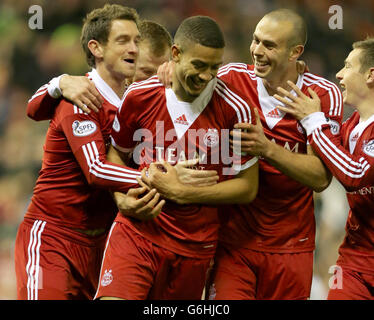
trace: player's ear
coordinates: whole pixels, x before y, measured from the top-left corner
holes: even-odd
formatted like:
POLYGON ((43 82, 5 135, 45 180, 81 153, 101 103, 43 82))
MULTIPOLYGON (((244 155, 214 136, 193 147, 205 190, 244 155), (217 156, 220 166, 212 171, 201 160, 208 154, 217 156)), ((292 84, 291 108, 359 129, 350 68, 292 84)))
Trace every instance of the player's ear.
POLYGON ((89 50, 91 51, 92 55, 96 58, 103 58, 103 48, 101 44, 96 40, 91 39, 88 43, 87 45, 89 50))
POLYGON ((297 46, 293 46, 290 51, 289 60, 291 61, 295 60, 296 61, 302 54, 304 50, 304 46, 302 45, 295 45, 297 46))
POLYGON ((171 49, 172 59, 175 62, 179 62, 180 60, 181 50, 179 45, 175 44, 174 44, 171 49))
POLYGON ((374 87, 374 67, 370 67, 372 68, 369 68, 366 82, 369 88, 373 89, 374 87))

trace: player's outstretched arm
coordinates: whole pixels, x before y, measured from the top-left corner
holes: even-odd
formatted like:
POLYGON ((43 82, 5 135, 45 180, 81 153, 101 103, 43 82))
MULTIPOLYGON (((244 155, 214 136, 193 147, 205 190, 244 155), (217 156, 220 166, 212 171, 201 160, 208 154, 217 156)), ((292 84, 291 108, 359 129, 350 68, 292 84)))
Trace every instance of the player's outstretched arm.
POLYGON ((202 187, 196 187, 182 184, 179 179, 175 168, 167 162, 160 164, 152 163, 147 171, 142 173, 142 181, 147 185, 156 188, 159 193, 165 198, 181 204, 222 204, 249 203, 256 197, 258 189, 258 160, 252 166, 240 172, 232 179, 221 182, 214 185, 202 187), (163 170, 159 169, 161 165, 163 170))
POLYGON ((315 191, 320 192, 327 188, 331 180, 331 175, 322 162, 313 152, 312 148, 308 146, 308 153, 304 154, 292 152, 282 147, 271 141, 265 136, 257 108, 255 110, 256 124, 240 123, 235 125, 235 129, 241 129, 240 133, 235 130, 230 134, 234 137, 232 144, 237 148, 241 147, 241 150, 255 156, 259 156, 263 157, 272 165, 285 174, 297 181, 309 187, 315 191), (234 145, 240 143, 240 146, 234 145))
POLYGON ((342 139, 340 134, 332 134, 330 126, 324 117, 319 113, 314 113, 302 120, 307 131, 310 144, 314 150, 322 160, 331 172, 348 191, 355 191, 371 184, 374 180, 374 138, 370 140, 361 148, 355 148, 353 155, 342 146, 342 139))

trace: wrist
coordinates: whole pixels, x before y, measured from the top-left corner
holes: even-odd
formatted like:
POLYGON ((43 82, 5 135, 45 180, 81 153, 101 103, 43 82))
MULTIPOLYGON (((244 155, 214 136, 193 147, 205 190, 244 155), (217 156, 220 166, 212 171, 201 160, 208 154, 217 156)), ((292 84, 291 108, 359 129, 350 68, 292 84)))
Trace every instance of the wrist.
POLYGON ((274 153, 274 149, 276 146, 277 145, 273 142, 267 139, 266 138, 266 142, 265 147, 262 153, 262 154, 259 155, 265 158, 271 159, 273 157, 274 153))
POLYGON ((59 87, 62 94, 63 92, 66 88, 66 81, 70 81, 68 80, 70 76, 67 74, 62 74, 59 78, 59 87))
POLYGON ((310 114, 302 119, 301 118, 300 122, 306 131, 307 136, 308 136, 316 129, 320 127, 324 124, 328 124, 324 113, 322 112, 315 112, 311 114, 310 114))
POLYGON ((188 203, 188 199, 190 192, 189 192, 191 187, 188 185, 177 184, 173 187, 172 194, 172 199, 170 199, 179 204, 186 204, 188 203))
POLYGON ((62 92, 60 86, 61 79, 66 75, 64 74, 62 75, 61 75, 52 79, 49 83, 48 88, 48 92, 51 97, 57 99, 61 97, 62 96, 62 92))

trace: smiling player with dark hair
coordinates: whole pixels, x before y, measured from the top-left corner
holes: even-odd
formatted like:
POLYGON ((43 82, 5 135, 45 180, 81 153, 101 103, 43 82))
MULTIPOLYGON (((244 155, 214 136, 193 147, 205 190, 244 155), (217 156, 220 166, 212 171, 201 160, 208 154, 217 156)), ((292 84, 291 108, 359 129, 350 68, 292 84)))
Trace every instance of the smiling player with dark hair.
MULTIPOLYGON (((99 288, 95 298, 112 299, 201 299, 208 269, 216 248, 219 224, 216 204, 250 202, 256 196, 258 177, 257 157, 244 156, 236 164, 237 174, 231 179, 223 174, 225 159, 219 158, 223 147, 222 131, 232 129, 237 121, 251 122, 253 118, 249 104, 222 81, 217 80, 216 75, 222 62, 225 44, 223 35, 217 23, 209 17, 195 16, 183 21, 177 31, 172 49, 172 58, 176 65, 173 74, 173 86, 167 90, 156 77, 131 85, 126 93, 122 106, 117 115, 118 121, 114 122, 112 134, 112 151, 123 159, 138 146, 133 134, 144 132, 145 148, 140 168, 146 168, 148 163, 161 160, 160 155, 168 162, 163 163, 164 173, 158 170, 156 164, 150 164, 148 177, 142 177, 151 187, 155 187, 162 196, 168 199, 163 212, 155 219, 144 222, 118 215, 113 225, 104 256, 99 288), (181 184, 172 165, 183 159, 194 159, 197 153, 201 160, 196 167, 201 170, 217 170, 220 175, 220 183, 205 187, 195 187, 181 184)), ((229 150, 228 138, 226 134, 226 146, 229 150)))

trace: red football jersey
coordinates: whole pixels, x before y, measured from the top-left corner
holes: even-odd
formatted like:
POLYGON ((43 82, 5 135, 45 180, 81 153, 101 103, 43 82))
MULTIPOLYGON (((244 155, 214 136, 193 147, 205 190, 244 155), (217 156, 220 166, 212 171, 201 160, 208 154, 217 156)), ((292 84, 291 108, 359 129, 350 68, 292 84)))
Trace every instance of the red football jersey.
MULTIPOLYGON (((116 190, 125 192, 131 187, 139 186, 135 178, 141 174, 136 170, 114 164, 106 161, 106 152, 110 142, 110 134, 114 117, 121 101, 112 90, 101 78, 95 70, 87 74, 92 80, 104 99, 103 108, 99 113, 86 114, 76 106, 65 100, 60 100, 56 108, 47 133, 41 170, 35 186, 32 199, 25 217, 48 221, 65 227, 85 229, 109 228, 118 210, 108 190, 116 190)), ((29 104, 37 114, 37 104, 47 110, 46 102, 51 101, 49 108, 53 109, 54 101, 50 98, 48 92, 44 91, 30 100, 29 104)))
POLYGON ((349 214, 346 226, 346 236, 339 250, 343 258, 339 263, 343 265, 347 265, 357 271, 373 273, 374 257, 374 218, 373 214, 374 206, 374 115, 365 121, 360 122, 360 116, 357 111, 342 125, 341 135, 332 135, 328 125, 323 125, 315 130, 308 138, 313 148, 338 180, 340 181, 347 191, 347 197, 350 208, 349 214), (345 257, 349 256, 349 260, 345 257))
MULTIPOLYGON (((315 225, 313 195, 312 190, 287 176, 268 163, 265 159, 260 159, 259 188, 257 198, 248 205, 240 205, 225 207, 223 216, 227 219, 223 226, 220 239, 225 242, 255 250, 271 252, 299 252, 313 250, 315 245, 315 225), (229 209, 231 214, 226 214, 229 209)), ((301 124, 291 116, 282 112, 275 106, 283 104, 268 94, 262 80, 255 75, 254 66, 238 63, 233 63, 221 67, 218 73, 218 77, 231 85, 243 95, 249 97, 259 112, 265 135, 272 141, 293 152, 307 153, 307 137, 301 124)), ((307 87, 312 88, 319 96, 321 100, 322 110, 330 120, 331 127, 337 131, 340 127, 342 116, 342 94, 335 84, 325 79, 310 73, 300 75, 296 84, 304 93, 308 94, 307 87)))
MULTIPOLYGON (((217 170, 221 180, 227 178, 236 156, 229 155, 229 132, 237 122, 251 122, 253 116, 247 102, 234 92, 221 80, 213 79, 199 96, 191 103, 179 101, 172 89, 165 89, 156 76, 145 81, 131 85, 125 95, 123 104, 113 124, 112 142, 115 147, 125 152, 133 151, 141 169, 152 161, 165 160, 174 165, 177 161, 199 157, 200 161, 196 169, 205 170, 217 170)), ((219 224, 216 207, 205 205, 180 205, 167 201, 161 214, 156 218, 150 221, 140 222, 118 215, 116 220, 125 223, 151 241, 178 254, 194 257, 211 257, 215 251, 219 224)), ((258 160, 250 156, 242 156, 237 164, 241 170, 250 167, 258 160)))

